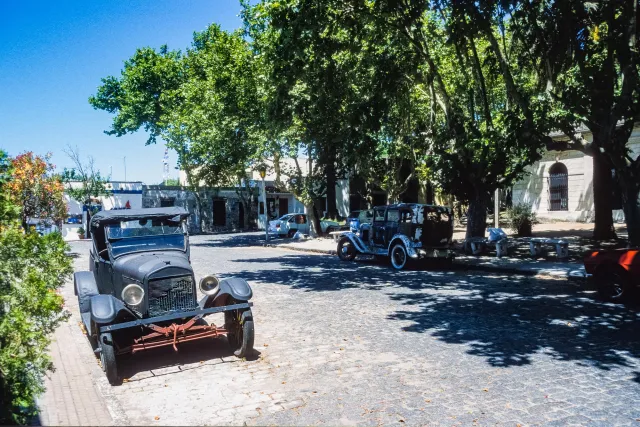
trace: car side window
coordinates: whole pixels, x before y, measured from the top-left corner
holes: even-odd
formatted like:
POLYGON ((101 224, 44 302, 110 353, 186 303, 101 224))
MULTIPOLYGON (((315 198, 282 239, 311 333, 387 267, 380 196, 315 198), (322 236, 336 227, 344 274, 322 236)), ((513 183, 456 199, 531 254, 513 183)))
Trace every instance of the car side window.
POLYGON ((387 211, 387 221, 390 222, 398 222, 400 218, 400 215, 398 210, 394 209, 391 209, 387 211))
POLYGON ((412 222, 413 214, 413 212, 409 210, 405 210, 400 212, 400 222, 404 223, 408 223, 412 222))
POLYGON ((385 210, 383 209, 378 209, 374 210, 374 221, 379 222, 383 222, 385 217, 385 210))
POLYGON ((299 224, 306 224, 306 216, 304 215, 297 215, 296 219, 296 223, 299 224))

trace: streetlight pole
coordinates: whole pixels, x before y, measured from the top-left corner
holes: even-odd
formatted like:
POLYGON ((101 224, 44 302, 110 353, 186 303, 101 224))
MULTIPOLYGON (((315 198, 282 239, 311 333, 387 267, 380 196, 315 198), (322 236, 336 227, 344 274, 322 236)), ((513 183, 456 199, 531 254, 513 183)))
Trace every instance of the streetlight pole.
POLYGON ((259 170, 259 173, 262 180, 263 198, 263 205, 264 211, 263 209, 265 220, 265 242, 268 243, 269 241, 269 233, 268 235, 269 230, 268 212, 266 197, 266 183, 265 185, 266 168, 262 165, 259 170))

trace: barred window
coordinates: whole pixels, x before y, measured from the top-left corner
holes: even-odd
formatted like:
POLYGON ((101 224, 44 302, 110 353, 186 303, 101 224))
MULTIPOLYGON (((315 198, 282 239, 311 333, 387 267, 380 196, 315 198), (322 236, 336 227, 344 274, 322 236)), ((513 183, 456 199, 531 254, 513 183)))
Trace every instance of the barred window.
POLYGON ((562 163, 556 163, 549 169, 549 211, 568 211, 568 171, 566 166, 562 163))

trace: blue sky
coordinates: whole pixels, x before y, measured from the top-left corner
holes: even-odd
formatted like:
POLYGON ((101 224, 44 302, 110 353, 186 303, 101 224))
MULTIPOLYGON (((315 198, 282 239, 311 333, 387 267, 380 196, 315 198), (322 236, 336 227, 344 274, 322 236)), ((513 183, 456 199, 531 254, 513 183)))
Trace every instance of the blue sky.
MULTIPOLYGON (((124 61, 132 55, 137 47, 150 46, 156 48, 166 43, 170 49, 185 49, 190 43, 194 31, 202 31, 209 23, 219 23, 226 31, 241 27, 238 0, 113 0, 39 1, 1 0, 0 5, 0 147, 14 156, 26 150, 41 154, 53 152, 52 162, 60 169, 72 165, 62 150, 68 145, 77 146, 83 156, 93 156, 100 171, 108 174, 111 167, 113 180, 125 179, 123 157, 126 157, 127 179, 153 184, 161 182, 164 145, 145 146, 147 135, 142 131, 121 137, 109 136, 103 133, 110 125, 112 116, 106 112, 93 110, 87 100, 96 90, 102 77, 119 74, 124 61)), ((170 175, 177 178, 176 155, 170 152, 170 175)))

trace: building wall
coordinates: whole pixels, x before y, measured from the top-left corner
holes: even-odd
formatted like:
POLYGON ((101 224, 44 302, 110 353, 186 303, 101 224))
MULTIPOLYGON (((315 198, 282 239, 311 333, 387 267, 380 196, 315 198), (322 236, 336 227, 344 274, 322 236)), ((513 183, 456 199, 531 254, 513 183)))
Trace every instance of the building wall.
MULTIPOLYGON (((594 222, 593 187, 593 161, 591 157, 577 151, 548 151, 543 154, 543 158, 526 169, 530 173, 522 180, 513 186, 512 200, 514 204, 522 203, 529 204, 540 219, 590 222, 594 222), (549 211, 549 169, 557 162, 561 162, 567 167, 568 175, 568 211, 549 211)), ((640 155, 640 127, 635 127, 628 144, 634 158, 640 155)), ((624 221, 624 213, 620 210, 614 210, 612 213, 615 221, 624 221)), ((582 134, 588 141, 592 141, 592 135, 588 133, 582 134)))
MULTIPOLYGON (((191 213, 188 222, 190 233, 235 231, 244 229, 244 224, 240 224, 240 209, 239 204, 241 200, 234 189, 204 189, 199 191, 201 203, 200 215, 198 214, 196 197, 193 192, 181 187, 145 186, 142 199, 142 208, 162 207, 163 203, 167 206, 181 206, 191 213), (214 211, 214 201, 224 202, 224 225, 215 224, 214 211)), ((255 202, 251 208, 251 213, 255 218, 257 205, 255 202)), ((244 214, 246 223, 250 214, 245 210, 244 214)))

